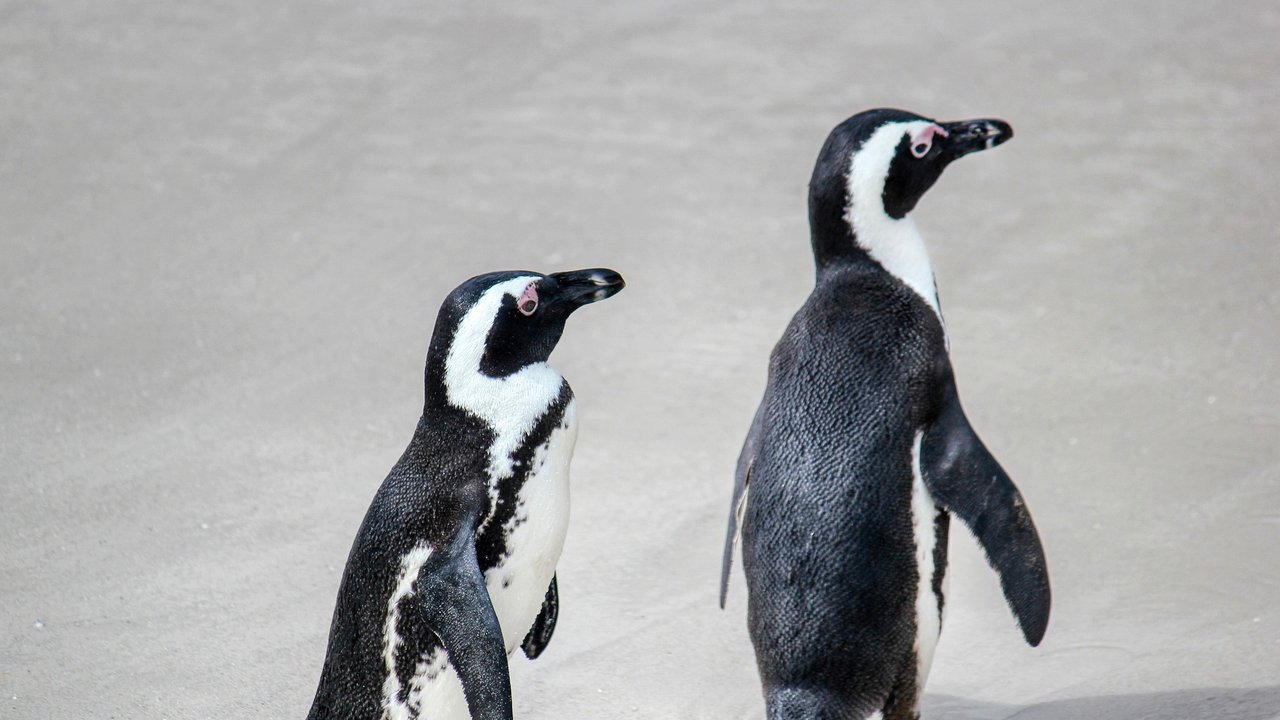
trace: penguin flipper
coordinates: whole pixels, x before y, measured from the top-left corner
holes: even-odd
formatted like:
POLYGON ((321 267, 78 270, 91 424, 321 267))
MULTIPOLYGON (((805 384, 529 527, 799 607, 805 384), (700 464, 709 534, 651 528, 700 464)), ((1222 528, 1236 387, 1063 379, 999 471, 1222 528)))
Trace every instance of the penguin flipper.
POLYGON ((501 629, 479 567, 472 533, 461 532, 448 547, 436 549, 419 574, 415 587, 419 610, 425 623, 440 639, 461 682, 471 718, 475 720, 511 720, 513 714, 508 663, 501 629))
POLYGON ((521 647, 525 655, 530 659, 535 659, 541 655, 552 637, 558 617, 558 588, 557 577, 553 575, 539 614, 530 630, 523 641, 521 647))
POLYGON ((935 501, 960 518, 979 541, 990 565, 1000 574, 1003 593, 1028 643, 1035 647, 1042 639, 1049 619, 1051 600, 1050 586, 1044 552, 1030 514, 1019 491, 973 430, 964 414, 955 387, 952 383, 947 389, 942 409, 938 417, 924 433, 920 461, 924 483, 935 501))
POLYGON ((763 410, 763 405, 757 411, 737 463, 722 564, 722 569, 719 598, 719 607, 724 610, 733 556, 740 539, 742 518, 745 511, 751 474, 754 467, 757 444, 761 429, 763 410))

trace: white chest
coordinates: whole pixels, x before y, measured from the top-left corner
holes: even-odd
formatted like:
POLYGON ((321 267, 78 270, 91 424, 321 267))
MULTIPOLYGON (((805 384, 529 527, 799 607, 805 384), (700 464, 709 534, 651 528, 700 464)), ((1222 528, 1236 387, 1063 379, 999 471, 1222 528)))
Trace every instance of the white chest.
POLYGON ((515 512, 502 529, 506 542, 506 556, 484 575, 492 603, 502 629, 508 653, 512 652, 526 636, 540 610, 563 547, 569 518, 569 466, 577 435, 576 404, 571 400, 565 408, 561 421, 545 441, 535 450, 527 477, 517 496, 515 512))
MULTIPOLYGON (((569 510, 569 467, 577 433, 576 404, 571 400, 565 408, 561 421, 534 453, 527 478, 517 496, 515 513, 502 528, 506 543, 506 554, 498 564, 485 573, 486 588, 503 634, 507 654, 514 652, 531 628, 540 611, 562 549, 567 530, 569 510)), ((466 720, 469 715, 460 680, 445 653, 437 652, 419 660, 406 704, 388 700, 384 720, 466 720)), ((395 698, 395 693, 388 689, 387 698, 395 698)))

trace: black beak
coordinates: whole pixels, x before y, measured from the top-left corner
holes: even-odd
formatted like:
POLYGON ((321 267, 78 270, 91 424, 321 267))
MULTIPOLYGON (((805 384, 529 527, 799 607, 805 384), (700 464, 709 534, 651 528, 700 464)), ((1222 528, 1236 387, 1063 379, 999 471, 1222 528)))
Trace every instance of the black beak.
POLYGON ((620 292, 625 286, 625 282, 621 275, 613 270, 602 268, 596 268, 549 274, 559 285, 554 299, 557 304, 563 303, 571 309, 606 299, 620 292))
POLYGON ((973 119, 940 124, 948 134, 945 141, 947 150, 953 159, 972 153, 996 147, 1013 137, 1013 129, 1007 122, 996 119, 973 119))

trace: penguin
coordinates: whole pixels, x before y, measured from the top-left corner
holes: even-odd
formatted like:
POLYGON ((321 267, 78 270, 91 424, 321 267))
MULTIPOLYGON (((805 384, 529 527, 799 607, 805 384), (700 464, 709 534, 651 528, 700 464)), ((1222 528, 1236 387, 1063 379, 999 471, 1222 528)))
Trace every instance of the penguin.
POLYGON ((818 155, 809 188, 809 217, 817 283, 771 353, 767 386, 737 463, 721 576, 720 604, 723 609, 734 549, 740 540, 748 590, 748 622, 769 718, 913 720, 944 618, 949 522, 953 514, 973 532, 1000 578, 1004 594, 1030 646, 1041 642, 1050 614, 1050 586, 1043 548, 1023 497, 969 424, 959 400, 932 268, 910 212, 947 166, 960 157, 1003 144, 1013 136, 1009 123, 992 119, 941 122, 900 110, 878 109, 856 114, 833 129, 818 155))
POLYGON ((513 714, 507 657, 519 646, 530 659, 542 654, 555 628, 559 605, 555 569, 565 538, 569 507, 568 471, 577 431, 574 395, 565 379, 547 363, 570 314, 580 307, 610 297, 624 288, 624 278, 610 269, 591 269, 560 273, 502 272, 472 277, 450 293, 439 311, 426 361, 424 409, 408 446, 375 494, 351 548, 336 601, 322 672, 308 718, 312 720, 510 720, 513 714))

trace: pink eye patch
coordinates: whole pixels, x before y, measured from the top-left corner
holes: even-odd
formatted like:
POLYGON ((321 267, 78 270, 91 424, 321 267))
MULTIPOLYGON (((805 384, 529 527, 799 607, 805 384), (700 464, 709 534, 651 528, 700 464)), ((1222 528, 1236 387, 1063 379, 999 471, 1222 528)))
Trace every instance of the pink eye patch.
POLYGON ((913 156, 918 159, 927 155, 931 148, 935 135, 945 138, 949 135, 943 128, 936 124, 932 124, 916 132, 911 138, 911 151, 913 156))
POLYGON ((518 299, 516 304, 518 310, 522 315, 529 316, 533 314, 537 309, 539 300, 535 284, 531 282, 524 290, 518 299))

